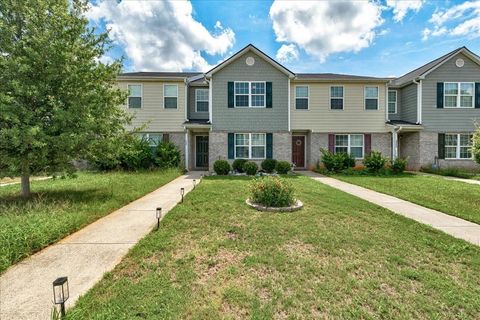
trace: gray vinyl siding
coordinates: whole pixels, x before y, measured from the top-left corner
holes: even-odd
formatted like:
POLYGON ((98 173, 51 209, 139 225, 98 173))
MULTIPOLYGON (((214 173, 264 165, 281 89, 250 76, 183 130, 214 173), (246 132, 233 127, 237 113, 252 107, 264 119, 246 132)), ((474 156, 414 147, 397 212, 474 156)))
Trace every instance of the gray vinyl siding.
POLYGON ((213 130, 225 130, 239 132, 251 132, 284 131, 288 130, 288 76, 252 52, 247 52, 220 70, 213 74, 212 79, 212 114, 213 130), (228 81, 259 81, 272 82, 272 108, 228 108, 228 81), (248 66, 245 61, 248 56, 254 57, 255 61, 254 66, 248 66))
MULTIPOLYGON (((389 112, 388 116, 389 120, 402 120, 401 115, 401 90, 397 89, 390 89, 387 91, 396 91, 397 93, 397 112, 393 114, 389 112)), ((387 107, 388 105, 388 94, 387 96, 387 107)))
POLYGON ((437 82, 480 82, 480 66, 462 54, 458 54, 429 74, 426 77, 423 81, 422 112, 422 122, 426 131, 445 132, 470 132, 475 130, 474 120, 480 121, 480 109, 470 108, 448 108, 438 109, 436 99, 436 88, 437 82), (455 65, 455 61, 461 57, 465 62, 463 67, 459 68, 455 65))
POLYGON ((195 86, 190 86, 188 89, 188 113, 187 115, 188 119, 198 120, 201 119, 209 119, 209 113, 207 112, 196 112, 195 109, 196 101, 195 97, 195 93, 196 89, 208 89, 208 86, 201 86, 203 87, 195 86))
POLYGON ((401 104, 400 108, 401 112, 401 120, 408 121, 413 123, 417 122, 417 84, 411 84, 401 89, 400 100, 401 100, 401 104))

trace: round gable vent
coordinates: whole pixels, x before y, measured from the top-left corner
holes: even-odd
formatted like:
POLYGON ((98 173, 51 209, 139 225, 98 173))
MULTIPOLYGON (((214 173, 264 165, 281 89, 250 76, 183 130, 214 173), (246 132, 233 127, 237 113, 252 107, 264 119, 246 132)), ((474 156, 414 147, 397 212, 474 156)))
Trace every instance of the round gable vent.
POLYGON ((458 59, 457 59, 455 63, 457 67, 461 68, 462 67, 464 66, 464 60, 460 58, 458 59))
POLYGON ((249 66, 253 66, 255 62, 255 59, 252 57, 247 57, 246 60, 246 64, 249 66))

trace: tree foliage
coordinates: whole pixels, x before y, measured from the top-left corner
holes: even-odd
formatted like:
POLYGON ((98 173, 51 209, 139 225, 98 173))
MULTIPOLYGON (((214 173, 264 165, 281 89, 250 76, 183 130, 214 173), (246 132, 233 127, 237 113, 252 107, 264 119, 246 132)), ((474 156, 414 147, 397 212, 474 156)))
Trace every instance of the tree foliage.
MULTIPOLYGON (((28 177, 35 174, 68 173, 74 171, 73 160, 109 152, 112 147, 111 139, 124 132, 124 126, 130 119, 119 106, 125 101, 125 94, 115 87, 115 79, 121 68, 121 61, 116 61, 108 65, 100 62, 100 58, 109 50, 111 44, 107 33, 99 33, 89 25, 84 15, 88 8, 86 2, 75 0, 1 0, 0 5, 0 176, 23 176, 28 183, 28 177)), ((29 185, 23 185, 24 196, 29 194, 29 185)))

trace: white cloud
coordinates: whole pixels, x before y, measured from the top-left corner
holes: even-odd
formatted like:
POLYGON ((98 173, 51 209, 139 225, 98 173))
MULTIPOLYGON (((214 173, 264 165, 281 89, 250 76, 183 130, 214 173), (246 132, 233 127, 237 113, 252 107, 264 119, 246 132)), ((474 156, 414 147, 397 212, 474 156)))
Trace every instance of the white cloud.
POLYGON ((428 21, 432 24, 432 28, 425 28, 423 31, 423 39, 426 40, 432 36, 439 36, 447 34, 453 36, 467 36, 471 38, 480 37, 480 2, 467 1, 461 4, 453 6, 447 9, 436 11, 428 21))
POLYGON ((224 28, 220 22, 216 22, 213 33, 209 32, 202 24, 194 19, 192 15, 192 6, 190 2, 182 1, 124 1, 120 2, 105 0, 91 6, 87 14, 88 18, 96 22, 104 20, 113 40, 119 42, 124 48, 126 54, 131 60, 135 70, 163 70, 167 71, 196 70, 205 71, 211 67, 201 55, 202 51, 211 55, 223 55, 233 46, 235 39, 235 33, 229 28, 224 28))
POLYGON ((298 60, 299 56, 299 52, 297 48, 294 44, 290 44, 287 45, 283 44, 278 50, 275 58, 281 62, 289 62, 294 60, 298 60))
POLYGON ((276 0, 271 6, 269 15, 273 23, 273 28, 278 42, 287 42, 305 50, 307 54, 314 56, 322 62, 332 53, 347 52, 357 52, 371 45, 375 37, 375 29, 383 23, 381 16, 381 6, 375 2, 357 1, 352 2, 302 1, 283 1, 276 0))
POLYGON ((407 14, 409 10, 410 11, 418 12, 421 8, 423 6, 424 0, 387 0, 385 5, 389 8, 393 9, 394 18, 395 22, 401 22, 407 14))

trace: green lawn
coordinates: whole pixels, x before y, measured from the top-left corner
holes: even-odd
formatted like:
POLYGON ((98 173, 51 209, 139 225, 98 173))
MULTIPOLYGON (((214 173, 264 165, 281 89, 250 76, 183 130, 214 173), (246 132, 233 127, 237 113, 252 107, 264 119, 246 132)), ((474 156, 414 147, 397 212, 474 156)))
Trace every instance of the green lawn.
POLYGON ((33 197, 27 201, 19 197, 20 184, 0 188, 0 272, 4 271, 7 267, 38 250, 58 240, 122 206, 159 187, 172 180, 180 174, 178 170, 167 170, 165 171, 158 171, 134 173, 118 172, 112 173, 80 173, 77 178, 58 179, 32 182, 33 197))
POLYGON ((121 263, 79 301, 67 314, 67 319, 258 319, 365 318, 440 319, 444 318, 471 319, 478 318, 480 305, 480 248, 456 239, 305 177, 291 177, 305 208, 293 213, 270 213, 254 211, 244 203, 248 189, 248 178, 238 177, 232 178, 213 177, 207 178, 162 220, 160 231, 154 231, 133 248, 121 263))
POLYGON ((332 177, 406 200, 430 208, 467 220, 480 224, 480 185, 474 185, 456 181, 444 179, 443 177, 409 174, 404 174, 397 176, 358 176, 336 175, 332 177))

